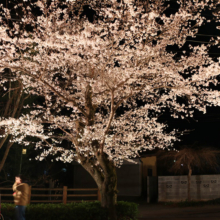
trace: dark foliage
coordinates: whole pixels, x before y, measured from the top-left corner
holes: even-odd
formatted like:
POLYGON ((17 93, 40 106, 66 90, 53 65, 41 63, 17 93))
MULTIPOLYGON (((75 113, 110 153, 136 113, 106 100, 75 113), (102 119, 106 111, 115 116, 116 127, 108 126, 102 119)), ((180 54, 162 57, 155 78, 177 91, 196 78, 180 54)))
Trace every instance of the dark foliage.
MULTIPOLYGON (((43 220, 54 219, 65 220, 69 219, 80 220, 108 220, 107 211, 106 209, 102 208, 100 202, 90 202, 72 203, 64 205, 65 204, 32 204, 28 206, 27 205, 26 216, 27 219, 35 220, 39 220, 39 219, 43 220)), ((119 201, 116 207, 117 212, 118 220, 127 220, 125 219, 133 220, 137 220, 138 208, 137 210, 138 205, 135 203, 119 201)), ((14 219, 14 204, 2 204, 2 213, 5 219, 14 219)))

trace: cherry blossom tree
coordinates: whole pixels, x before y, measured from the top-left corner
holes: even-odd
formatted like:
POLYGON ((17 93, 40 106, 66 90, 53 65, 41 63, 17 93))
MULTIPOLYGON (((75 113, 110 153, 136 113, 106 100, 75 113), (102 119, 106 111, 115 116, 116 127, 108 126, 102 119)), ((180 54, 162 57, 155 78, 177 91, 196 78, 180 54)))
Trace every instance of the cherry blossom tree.
MULTIPOLYGON (((9 26, 7 21, 12 19, 11 10, 4 8, 0 29, 1 49, 0 61, 0 69, 10 68, 15 77, 22 80, 24 92, 44 97, 42 105, 32 104, 30 113, 17 118, 1 118, 0 126, 5 129, 6 134, 13 134, 13 141, 29 145, 28 136, 39 138, 35 148, 44 148, 38 159, 42 159, 49 154, 57 154, 57 159, 65 162, 78 161, 93 177, 100 191, 102 200, 102 206, 112 209, 117 201, 117 189, 116 166, 120 167, 124 160, 132 161, 142 150, 169 147, 177 140, 176 131, 166 132, 166 125, 158 122, 158 116, 167 108, 172 117, 192 117, 195 109, 206 113, 206 106, 220 106, 219 91, 210 89, 210 85, 217 86, 218 82, 217 77, 220 72, 219 63, 210 58, 208 54, 209 44, 196 46, 189 45, 189 53, 176 57, 176 52, 167 51, 167 45, 175 45, 181 49, 185 44, 188 37, 195 37, 201 25, 208 22, 202 14, 202 10, 212 10, 216 8, 217 2, 210 0, 189 0, 186 5, 184 0, 176 1, 178 6, 172 13, 168 13, 170 0, 144 1, 127 0, 85 1, 50 1, 43 0, 34 2, 26 1, 22 4, 16 5, 13 10, 22 9, 22 17, 20 21, 13 20, 13 25, 9 26)), ((216 9, 211 19, 217 22, 219 13, 216 9)), ((217 45, 219 39, 214 39, 212 43, 217 45)), ((6 81, 1 80, 1 87, 6 81)), ((116 218, 112 211, 112 219, 116 218)))

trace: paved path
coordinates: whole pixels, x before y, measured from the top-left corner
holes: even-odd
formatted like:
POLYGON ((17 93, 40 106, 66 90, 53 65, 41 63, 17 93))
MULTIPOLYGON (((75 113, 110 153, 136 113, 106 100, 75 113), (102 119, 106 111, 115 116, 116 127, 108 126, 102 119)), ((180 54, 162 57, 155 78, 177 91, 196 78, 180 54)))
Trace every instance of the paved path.
POLYGON ((167 206, 160 204, 149 204, 145 202, 139 202, 139 215, 138 220, 220 220, 220 205, 208 205, 196 207, 175 207, 167 206))

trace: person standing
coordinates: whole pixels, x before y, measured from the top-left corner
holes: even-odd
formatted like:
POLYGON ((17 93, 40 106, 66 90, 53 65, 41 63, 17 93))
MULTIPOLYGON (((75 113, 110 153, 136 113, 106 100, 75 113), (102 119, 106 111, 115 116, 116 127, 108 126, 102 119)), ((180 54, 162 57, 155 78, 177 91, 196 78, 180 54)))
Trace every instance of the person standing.
POLYGON ((25 220, 25 214, 26 206, 28 205, 29 189, 29 185, 23 181, 26 181, 22 175, 17 175, 15 178, 15 184, 14 182, 12 189, 13 187, 14 194, 13 192, 15 206, 15 210, 16 220, 25 220))

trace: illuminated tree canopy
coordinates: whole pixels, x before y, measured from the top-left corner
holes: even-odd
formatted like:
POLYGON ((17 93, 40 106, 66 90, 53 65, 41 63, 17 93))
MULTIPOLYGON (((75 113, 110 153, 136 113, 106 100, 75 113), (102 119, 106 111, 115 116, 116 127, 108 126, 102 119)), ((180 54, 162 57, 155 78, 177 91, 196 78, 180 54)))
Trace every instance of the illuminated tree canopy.
MULTIPOLYGON (((1 20, 0 33, 1 44, 0 69, 10 68, 15 77, 22 80, 24 92, 35 95, 42 96, 44 100, 41 105, 25 106, 31 109, 30 114, 24 115, 17 119, 13 118, 1 118, 0 125, 5 128, 6 133, 13 134, 13 141, 28 144, 26 137, 30 136, 40 138, 35 147, 45 147, 40 159, 51 153, 58 155, 58 159, 68 162, 76 160, 92 175, 102 193, 107 192, 112 198, 116 198, 116 183, 115 166, 120 166, 123 160, 129 160, 138 155, 139 151, 157 147, 164 148, 171 146, 176 139, 176 130, 169 133, 165 132, 166 125, 158 122, 158 115, 165 109, 169 109, 171 116, 176 117, 192 117, 195 109, 206 113, 206 106, 220 106, 219 91, 210 89, 210 85, 217 86, 218 82, 217 77, 220 72, 219 62, 214 61, 208 54, 209 44, 194 47, 189 45, 189 53, 182 53, 181 57, 175 58, 176 53, 167 50, 167 45, 175 45, 181 48, 186 42, 187 36, 195 37, 201 25, 208 22, 205 17, 201 15, 203 9, 212 10, 217 6, 217 2, 209 0, 189 0, 186 5, 184 0, 178 1, 178 7, 172 14, 166 14, 169 7, 170 0, 150 1, 135 1, 131 0, 115 1, 71 1, 60 3, 53 1, 48 5, 46 0, 42 0, 35 3, 26 2, 15 6, 23 9, 22 21, 13 22, 13 27, 8 27, 7 19, 11 19, 10 10, 4 8, 4 15, 1 20), (184 103, 178 100, 182 98, 188 101, 184 103), (113 186, 107 189, 106 184, 113 186)), ((219 21, 217 9, 211 19, 215 21, 219 21)), ((2 75, 1 80, 2 88, 6 82, 2 75)), ((218 45, 218 40, 214 38, 213 43, 218 45)))

